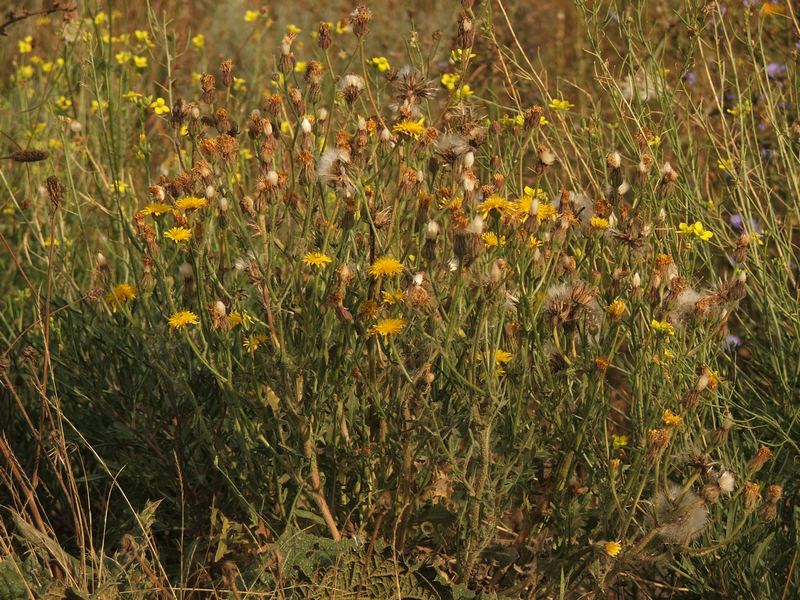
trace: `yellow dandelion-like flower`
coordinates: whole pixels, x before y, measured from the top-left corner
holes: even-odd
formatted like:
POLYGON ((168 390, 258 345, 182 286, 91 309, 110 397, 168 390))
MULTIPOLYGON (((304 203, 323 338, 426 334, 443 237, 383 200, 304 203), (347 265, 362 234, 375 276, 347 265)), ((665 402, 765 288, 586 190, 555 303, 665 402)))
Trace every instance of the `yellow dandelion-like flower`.
POLYGON ((403 265, 396 259, 389 257, 381 257, 374 262, 369 268, 369 274, 376 278, 389 277, 398 275, 403 272, 403 265))
POLYGON ((196 210, 204 207, 208 205, 208 200, 203 197, 188 196, 179 199, 175 202, 175 206, 179 209, 184 210, 196 210))
POLYGON ((614 449, 621 449, 626 447, 629 443, 629 439, 627 435, 622 435, 612 434, 612 444, 614 449))
POLYGON ((404 302, 406 298, 406 294, 401 290, 383 290, 382 295, 384 304, 393 305, 404 302))
POLYGON ((651 327, 655 332, 673 336, 675 335, 675 330, 672 324, 666 321, 659 321, 654 318, 651 322, 651 327))
POLYGON ((676 427, 682 424, 682 417, 673 413, 669 409, 665 409, 662 416, 662 421, 665 426, 670 427, 676 427))
POLYGON ((608 219, 603 218, 599 217, 592 217, 590 220, 590 225, 593 229, 600 230, 604 230, 610 227, 610 223, 609 223, 608 219))
POLYGON ((561 112, 565 112, 569 110, 575 106, 570 102, 566 100, 560 99, 552 99, 548 106, 553 110, 561 112))
POLYGON ((171 210, 172 207, 170 205, 163 203, 148 203, 140 212, 141 214, 147 216, 149 215, 158 216, 167 212, 171 210))
POLYGON ((148 60, 146 56, 139 56, 137 55, 133 57, 134 66, 138 69, 142 69, 146 68, 148 64, 148 60))
POLYGON ((508 364, 513 358, 513 353, 500 349, 495 350, 495 363, 499 365, 508 364))
POLYGON ((609 541, 604 545, 604 549, 607 555, 613 558, 619 555, 622 549, 620 542, 614 541, 609 541))
POLYGON ((190 240, 192 236, 192 233, 190 229, 183 227, 173 227, 166 231, 164 234, 165 237, 173 241, 177 244, 181 242, 190 240))
POLYGON ((403 120, 394 125, 392 129, 396 133, 405 135, 414 139, 420 139, 425 130, 424 123, 424 117, 421 117, 417 120, 413 120, 409 119, 403 120))
POLYGON ((170 327, 173 329, 181 329, 188 325, 195 325, 199 324, 199 317, 193 312, 185 310, 175 312, 171 315, 168 322, 170 327))
POLYGON ((268 341, 268 337, 263 334, 256 335, 250 336, 243 341, 243 347, 250 353, 254 353, 264 342, 268 341))
POLYGON ((332 262, 331 258, 325 254, 320 252, 311 252, 305 254, 302 259, 303 264, 310 266, 316 267, 320 269, 324 269, 328 264, 332 262))
POLYGON ((459 196, 454 198, 442 198, 439 202, 439 208, 443 209, 456 210, 460 209, 463 203, 463 196, 459 196))
POLYGON ((540 204, 537 215, 537 219, 539 223, 549 220, 553 220, 556 218, 557 214, 556 208, 551 204, 547 203, 542 203, 544 204, 540 204))
POLYGON ((121 304, 125 303, 136 298, 136 289, 131 285, 124 282, 113 287, 111 291, 106 295, 105 300, 110 303, 111 301, 121 304))
POLYGON ((388 318, 380 321, 369 329, 369 335, 379 335, 386 337, 397 334, 405 328, 407 322, 401 318, 388 318))
POLYGON ((504 246, 506 243, 506 236, 503 235, 499 236, 493 232, 483 233, 481 237, 484 243, 488 247, 493 247, 504 246))
POLYGON ((244 20, 247 22, 255 22, 259 17, 261 13, 259 11, 255 10, 247 10, 244 16, 244 20))
POLYGON ((620 319, 624 313, 626 309, 625 303, 621 299, 617 298, 610 303, 606 311, 615 319, 620 319))
POLYGON ((245 311, 232 311, 228 317, 228 321, 231 327, 242 325, 247 328, 253 322, 253 318, 245 311))
POLYGON ((508 213, 514 211, 516 208, 515 204, 511 202, 507 199, 499 195, 493 194, 477 206, 477 211, 486 219, 491 211, 495 210, 501 213, 508 213))

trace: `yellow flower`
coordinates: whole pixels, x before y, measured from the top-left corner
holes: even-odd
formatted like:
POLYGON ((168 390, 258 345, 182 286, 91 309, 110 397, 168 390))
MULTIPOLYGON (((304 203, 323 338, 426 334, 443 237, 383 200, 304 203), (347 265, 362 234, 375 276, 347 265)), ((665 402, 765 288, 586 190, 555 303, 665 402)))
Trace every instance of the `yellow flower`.
POLYGON ((554 206, 548 203, 541 203, 537 215, 537 219, 539 223, 541 223, 547 220, 554 220, 556 217, 556 210, 554 206))
POLYGON ((400 303, 404 301, 406 297, 405 293, 401 290, 384 290, 382 292, 383 300, 384 304, 393 305, 400 303))
POLYGON ((34 68, 29 65, 22 65, 18 70, 17 75, 17 79, 31 79, 34 74, 34 68))
POLYGON ((124 181, 120 180, 115 180, 109 185, 109 189, 118 193, 123 194, 130 188, 124 181))
POLYGON ((506 236, 502 235, 498 237, 494 232, 488 232, 483 234, 482 234, 481 238, 487 247, 491 247, 504 246, 506 243, 506 236))
POLYGON ((556 111, 563 112, 568 111, 575 106, 570 102, 566 100, 558 99, 554 99, 550 101, 548 107, 556 111))
POLYGON ((388 61, 385 57, 375 57, 370 60, 370 63, 380 72, 384 72, 389 71, 391 67, 388 61))
POLYGON ((648 146, 652 148, 652 147, 656 147, 660 145, 661 141, 661 135, 655 134, 648 138, 647 141, 648 146))
POLYGON ((328 264, 332 262, 331 258, 325 254, 320 252, 313 252, 304 254, 302 261, 304 265, 316 267, 320 269, 324 269, 328 264))
POLYGON ((253 318, 246 312, 232 311, 228 318, 231 327, 242 325, 247 328, 253 322, 253 318))
POLYGON ((103 11, 100 11, 95 15, 94 19, 94 23, 97 25, 101 25, 107 22, 108 18, 107 14, 103 11))
POLYGON ((402 134, 418 140, 425 131, 424 122, 424 117, 421 117, 417 120, 406 119, 399 122, 393 126, 393 131, 396 133, 402 134))
POLYGON ((303 30, 296 25, 291 23, 287 25, 287 32, 291 34, 299 34, 303 30))
POLYGON ((95 113, 100 110, 106 110, 108 107, 108 102, 105 100, 99 101, 95 99, 91 100, 90 108, 92 113, 95 113))
POLYGON ((244 16, 244 20, 247 22, 254 22, 259 18, 260 14, 260 12, 255 10, 247 10, 244 16))
POLYGON ((376 278, 395 276, 403 272, 403 265, 396 259, 389 257, 381 257, 374 262, 369 268, 369 274, 376 278))
POLYGON ((513 358, 513 353, 500 349, 495 350, 495 362, 497 365, 508 364, 513 358))
POLYGON ((165 237, 173 241, 177 244, 181 242, 190 240, 192 236, 192 233, 190 229, 183 227, 173 227, 166 231, 164 234, 165 237))
POLYGON ((139 43, 144 45, 150 48, 154 47, 154 43, 151 40, 147 31, 141 30, 136 30, 134 33, 135 38, 139 43))
POLYGON ((528 245, 530 249, 535 249, 541 247, 544 243, 540 240, 539 240, 537 236, 532 234, 529 239, 528 241, 528 245))
POLYGON ((734 163, 733 159, 728 158, 724 159, 717 160, 717 166, 720 170, 728 172, 732 172, 734 168, 734 163))
POLYGON ((608 219, 597 217, 592 217, 590 220, 590 226, 594 229, 602 230, 607 229, 610 225, 608 219))
POLYGON ((766 16, 781 15, 785 13, 785 8, 781 5, 775 2, 765 2, 760 9, 760 13, 762 16, 766 16))
POLYGON ((704 227, 700 221, 698 221, 693 224, 681 223, 680 222, 678 232, 685 235, 693 236, 703 241, 706 241, 713 237, 713 232, 704 229, 704 227))
POLYGON ((459 100, 470 97, 470 96, 475 95, 471 88, 468 84, 463 84, 455 94, 455 98, 459 100))
POLYGON ((259 335, 254 335, 247 338, 243 341, 243 345, 246 350, 251 353, 255 352, 261 345, 269 339, 266 335, 258 334, 259 335))
POLYGON ((476 57, 477 55, 468 50, 466 54, 461 48, 451 51, 449 60, 451 64, 458 64, 466 60, 469 60, 476 57))
POLYGON ((140 93, 132 90, 123 94, 122 98, 132 102, 136 102, 144 96, 140 93))
POLYGON ((163 203, 149 203, 140 211, 142 215, 149 215, 158 216, 167 212, 171 210, 171 206, 167 204, 163 203))
POLYGON ((453 73, 446 73, 442 75, 441 80, 442 85, 452 92, 455 88, 456 84, 460 78, 460 75, 453 73))
POLYGON ((620 435, 612 434, 612 443, 614 449, 620 449, 625 447, 629 444, 629 439, 627 435, 620 435))
POLYGON ((507 199, 499 195, 493 194, 477 206, 477 211, 486 219, 491 211, 495 210, 501 213, 507 213, 512 211, 516 208, 514 204, 507 199))
POLYGON ((406 321, 401 318, 388 318, 380 321, 369 329, 369 334, 374 335, 378 334, 384 337, 397 334, 404 329, 406 325, 406 321))
POLYGON ((500 123, 505 126, 522 126, 524 123, 524 117, 522 114, 518 114, 514 116, 504 116, 500 118, 500 123))
POLYGON ((166 101, 160 97, 150 103, 149 108, 151 108, 156 115, 161 115, 170 112, 170 108, 166 105, 166 101))
POLYGON ((675 332, 673 325, 666 321, 659 321, 654 318, 651 322, 651 328, 658 333, 662 333, 667 335, 674 336, 675 332))
POLYGON ((679 426, 682 422, 682 417, 673 413, 669 409, 665 409, 662 416, 662 421, 665 426, 670 427, 675 427, 679 426))
POLYGON ((179 199, 175 202, 175 206, 179 209, 184 210, 196 210, 204 207, 208 205, 208 200, 203 197, 188 196, 183 198, 179 199))
POLYGON ((23 39, 18 41, 18 49, 20 54, 23 54, 32 52, 32 42, 33 40, 32 36, 28 35, 23 39))
POLYGON ((203 34, 199 33, 191 38, 191 42, 196 49, 203 49, 205 42, 205 38, 203 34))
POLYGON ((307 67, 307 62, 305 61, 297 61, 295 64, 294 68, 294 72, 297 73, 304 73, 307 67))
POLYGON ((737 105, 732 108, 726 109, 727 113, 734 116, 739 115, 745 116, 752 111, 752 104, 749 99, 745 99, 745 100, 738 102, 737 105))
POLYGON ((119 65, 125 64, 131 60, 133 56, 131 52, 127 51, 121 51, 115 54, 115 59, 119 65))
POLYGON ((138 55, 133 57, 134 66, 139 69, 143 69, 147 67, 148 63, 148 60, 146 56, 138 56, 138 55))
POLYGON ((108 303, 114 301, 120 304, 123 304, 136 298, 136 290, 131 284, 123 283, 115 286, 105 298, 108 303))
POLYGON ((60 241, 57 239, 51 238, 47 238, 43 240, 43 244, 46 248, 51 246, 56 247, 60 246, 60 241))
POLYGON ((621 543, 616 541, 609 541, 604 545, 604 549, 607 555, 613 558, 619 555, 621 551, 622 547, 621 543))
POLYGON ((72 101, 64 96, 62 94, 55 102, 56 106, 61 110, 65 110, 69 109, 72 105, 72 101))
POLYGON ((626 306, 624 302, 620 298, 616 298, 608 305, 607 312, 615 319, 620 319, 626 310, 626 306))
POLYGON ((199 318, 195 313, 185 310, 175 312, 171 315, 168 321, 169 325, 172 329, 180 329, 188 325, 197 325, 199 322, 199 318))

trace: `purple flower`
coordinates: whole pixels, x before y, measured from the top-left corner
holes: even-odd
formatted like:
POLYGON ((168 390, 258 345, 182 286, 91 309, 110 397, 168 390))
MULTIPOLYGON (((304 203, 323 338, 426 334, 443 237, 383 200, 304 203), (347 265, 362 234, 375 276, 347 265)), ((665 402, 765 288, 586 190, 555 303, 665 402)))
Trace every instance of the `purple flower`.
POLYGON ((772 79, 776 79, 782 77, 787 71, 787 66, 779 63, 771 62, 766 65, 766 70, 768 77, 772 79))
POLYGON ((734 214, 730 216, 729 221, 732 227, 737 231, 741 231, 743 227, 743 217, 739 214, 734 214))
POLYGON ((734 351, 743 345, 743 340, 738 336, 732 334, 728 334, 725 338, 723 342, 723 348, 728 352, 734 351))
POLYGON ((693 71, 689 71, 684 75, 683 80, 689 85, 694 85, 697 83, 698 79, 697 74, 693 71))

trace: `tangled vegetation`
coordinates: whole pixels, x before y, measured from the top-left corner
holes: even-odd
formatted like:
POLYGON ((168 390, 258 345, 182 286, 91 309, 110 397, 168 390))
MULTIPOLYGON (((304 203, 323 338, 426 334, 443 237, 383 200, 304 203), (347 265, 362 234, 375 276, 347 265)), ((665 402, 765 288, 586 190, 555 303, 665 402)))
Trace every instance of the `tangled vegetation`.
POLYGON ((384 0, 368 6, 270 6, 152 1, 144 3, 41 4, 0 17, 0 128, 4 136, 0 175, 0 598, 75 598, 486 599, 495 598, 796 598, 800 589, 798 488, 800 393, 800 144, 797 6, 791 2, 596 1, 465 0, 430 6, 384 0))

